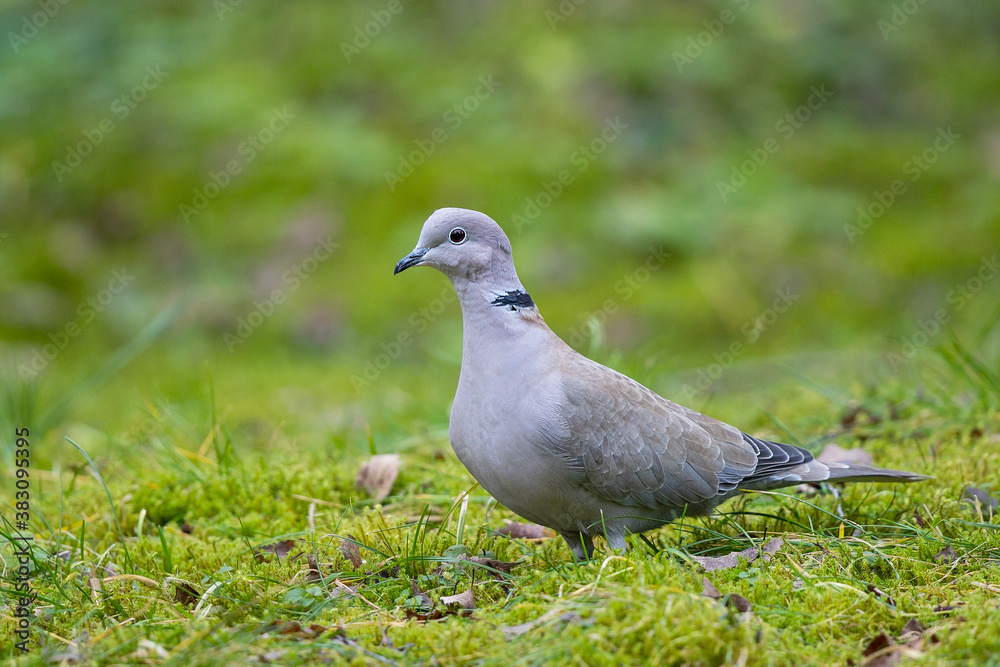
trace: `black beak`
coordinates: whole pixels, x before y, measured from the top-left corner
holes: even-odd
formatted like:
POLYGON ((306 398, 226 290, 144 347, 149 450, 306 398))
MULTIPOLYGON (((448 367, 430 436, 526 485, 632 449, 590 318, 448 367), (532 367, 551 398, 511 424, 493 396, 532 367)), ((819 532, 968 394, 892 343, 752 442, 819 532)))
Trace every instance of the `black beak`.
POLYGON ((417 248, 399 261, 396 265, 394 271, 394 275, 395 275, 407 269, 420 264, 424 255, 428 252, 429 248, 417 248))

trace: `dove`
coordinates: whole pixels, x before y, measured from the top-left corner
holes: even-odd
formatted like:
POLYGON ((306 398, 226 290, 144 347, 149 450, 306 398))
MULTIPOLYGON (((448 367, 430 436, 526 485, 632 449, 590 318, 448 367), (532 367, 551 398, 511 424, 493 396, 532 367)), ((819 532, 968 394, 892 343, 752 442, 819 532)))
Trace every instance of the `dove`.
POLYGON ((628 377, 579 354, 550 329, 516 273, 510 241, 499 225, 484 213, 460 208, 443 208, 434 212, 423 225, 416 247, 395 265, 394 275, 416 266, 434 267, 450 279, 459 298, 464 326, 461 368, 449 426, 449 438, 457 457, 484 489, 508 509, 530 521, 551 528, 563 537, 577 560, 593 557, 595 536, 603 536, 612 550, 625 550, 627 535, 654 529, 680 517, 706 515, 725 500, 749 490, 768 490, 808 482, 910 482, 927 478, 916 473, 815 460, 807 449, 753 437, 734 427, 670 401, 628 377))

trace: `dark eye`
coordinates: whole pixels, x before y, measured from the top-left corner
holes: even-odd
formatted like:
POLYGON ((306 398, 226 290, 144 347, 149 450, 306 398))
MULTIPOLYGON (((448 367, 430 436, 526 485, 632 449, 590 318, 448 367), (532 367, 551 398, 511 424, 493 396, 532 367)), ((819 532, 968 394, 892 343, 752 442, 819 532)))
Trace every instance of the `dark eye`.
POLYGON ((462 243, 466 240, 467 236, 466 231, 460 227, 452 229, 449 235, 449 238, 452 243, 457 245, 462 243))

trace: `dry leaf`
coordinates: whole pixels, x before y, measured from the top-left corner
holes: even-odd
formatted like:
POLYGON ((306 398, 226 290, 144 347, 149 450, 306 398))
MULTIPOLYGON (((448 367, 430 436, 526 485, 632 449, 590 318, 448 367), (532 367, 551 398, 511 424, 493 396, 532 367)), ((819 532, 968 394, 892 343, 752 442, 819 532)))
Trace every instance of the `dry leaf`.
POLYGON ((891 595, 869 583, 866 587, 868 591, 878 599, 881 600, 890 606, 894 608, 897 606, 895 601, 891 596, 891 595))
POLYGON ((990 495, 987 491, 974 487, 968 486, 963 490, 961 499, 974 505, 978 503, 982 508, 993 509, 1000 507, 1000 501, 990 495))
POLYGON ((299 622, 293 621, 286 622, 279 622, 277 629, 278 633, 284 635, 297 633, 301 632, 301 626, 299 622))
POLYGON ((703 587, 702 596, 708 598, 715 600, 723 599, 725 606, 733 608, 739 612, 746 612, 751 610, 752 604, 743 596, 734 593, 723 595, 711 581, 703 577, 703 587))
POLYGON ((864 663, 865 667, 888 667, 898 662, 901 656, 898 652, 891 650, 894 645, 891 639, 883 632, 872 639, 863 651, 863 655, 866 659, 864 663))
POLYGON ((763 553, 764 551, 763 559, 766 563, 770 561, 770 557, 778 552, 784 544, 782 538, 773 538, 763 545, 763 553))
POLYGON ((408 620, 414 620, 422 622, 442 619, 447 615, 454 615, 454 612, 450 611, 443 611, 438 608, 426 613, 418 612, 411 609, 406 609, 405 614, 408 620))
POLYGON ((415 598, 418 600, 418 608, 423 609, 431 609, 433 606, 433 602, 431 598, 418 587, 416 580, 411 580, 411 589, 415 598))
POLYGON ((363 562, 357 540, 353 535, 348 534, 347 539, 343 539, 340 548, 341 552, 344 556, 352 565, 356 570, 361 566, 363 562))
POLYGON ((505 636, 508 641, 514 638, 525 634, 535 627, 537 621, 531 621, 512 626, 504 626, 501 628, 505 636))
MULTIPOLYGON (((496 580, 502 580, 504 574, 509 574, 513 568, 521 564, 518 562, 507 562, 489 558, 465 555, 461 554, 455 560, 456 564, 465 561, 478 565, 489 571, 496 580)), ((441 563, 443 564, 434 569, 433 573, 439 575, 445 571, 445 563, 441 563)))
POLYGON ((578 614, 571 612, 564 613, 557 609, 552 609, 533 621, 511 626, 505 626, 501 628, 505 636, 508 641, 524 634, 536 627, 538 627, 557 619, 564 623, 575 623, 587 626, 594 624, 594 619, 583 620, 578 614))
MULTIPOLYGON (((707 557, 693 556, 693 559, 709 572, 724 569, 730 569, 738 566, 742 557, 749 565, 761 555, 761 550, 756 547, 751 547, 742 551, 730 553, 720 557, 707 557)), ((768 562, 773 554, 778 552, 783 545, 782 538, 773 538, 766 543, 763 548, 763 561, 768 562)))
POLYGON ((925 629, 923 625, 915 618, 910 618, 905 625, 900 636, 900 641, 907 642, 920 637, 923 633, 925 629))
POLYGON ((825 463, 839 463, 853 465, 862 465, 871 466, 874 462, 873 458, 869 453, 864 450, 859 448, 851 449, 845 449, 833 444, 827 444, 816 458, 819 461, 825 463))
POLYGON ((497 531, 499 533, 514 539, 539 540, 555 537, 555 532, 538 524, 528 523, 511 522, 497 531))
POLYGON ((914 518, 917 525, 921 528, 925 528, 925 523, 923 519, 919 513, 915 508, 914 511, 914 518))
POLYGON ((313 582, 321 580, 322 576, 316 558, 314 554, 308 554, 307 557, 308 567, 305 579, 306 582, 313 582))
POLYGON ((322 635, 327 632, 329 628, 316 624, 312 624, 304 628, 298 621, 276 621, 268 627, 266 631, 271 632, 275 632, 280 635, 294 637, 300 639, 314 639, 322 635))
POLYGON ((266 664, 275 663, 283 660, 285 656, 286 652, 282 650, 275 650, 263 654, 258 657, 259 661, 266 664))
POLYGON ((187 605, 192 605, 197 603, 200 598, 200 593, 189 584, 185 582, 174 580, 175 587, 174 600, 180 604, 187 605))
POLYGON ((353 595, 357 594, 358 586, 349 586, 338 580, 337 583, 337 587, 332 590, 329 594, 332 599, 336 599, 344 595, 353 595))
POLYGON ((725 604, 726 606, 734 608, 738 612, 749 612, 752 608, 752 604, 744 597, 738 594, 733 593, 726 595, 725 604))
POLYGON ((475 609, 476 605, 471 587, 470 589, 452 596, 443 596, 441 599, 442 604, 447 606, 456 605, 461 609, 470 610, 475 609))
POLYGON ((940 550, 937 554, 933 556, 933 560, 938 563, 954 563, 957 559, 957 554, 951 545, 948 545, 940 550))
POLYGON ((295 540, 288 539, 272 544, 262 546, 254 550, 257 561, 261 562, 266 559, 267 555, 272 554, 276 555, 279 560, 284 559, 295 545, 295 540))
POLYGON ((356 477, 356 487, 360 490, 364 490, 376 501, 384 499, 390 494, 392 487, 398 476, 400 467, 400 458, 398 454, 385 454, 374 456, 362 465, 356 477))

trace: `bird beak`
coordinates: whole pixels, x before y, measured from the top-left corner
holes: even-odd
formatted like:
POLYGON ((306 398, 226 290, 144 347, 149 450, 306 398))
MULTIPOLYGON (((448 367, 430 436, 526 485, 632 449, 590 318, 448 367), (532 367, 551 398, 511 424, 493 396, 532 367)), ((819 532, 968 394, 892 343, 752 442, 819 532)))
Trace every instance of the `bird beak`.
POLYGON ((420 264, 423 257, 429 250, 429 248, 422 248, 418 247, 399 261, 396 265, 394 271, 394 275, 395 275, 407 269, 420 264))

